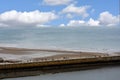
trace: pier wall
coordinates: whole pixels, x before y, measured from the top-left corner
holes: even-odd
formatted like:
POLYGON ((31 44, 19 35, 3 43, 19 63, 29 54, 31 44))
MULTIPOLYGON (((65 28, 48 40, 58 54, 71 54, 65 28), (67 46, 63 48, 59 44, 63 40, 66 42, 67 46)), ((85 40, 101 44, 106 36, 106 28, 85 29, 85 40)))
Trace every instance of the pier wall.
POLYGON ((60 72, 73 71, 81 70, 90 69, 98 68, 108 66, 113 66, 115 65, 120 66, 120 56, 114 56, 110 57, 103 57, 93 58, 77 59, 67 60, 55 61, 39 62, 23 63, 8 64, 0 65, 0 79, 5 78, 15 77, 26 76, 30 76, 43 74, 50 73, 56 73, 60 72))

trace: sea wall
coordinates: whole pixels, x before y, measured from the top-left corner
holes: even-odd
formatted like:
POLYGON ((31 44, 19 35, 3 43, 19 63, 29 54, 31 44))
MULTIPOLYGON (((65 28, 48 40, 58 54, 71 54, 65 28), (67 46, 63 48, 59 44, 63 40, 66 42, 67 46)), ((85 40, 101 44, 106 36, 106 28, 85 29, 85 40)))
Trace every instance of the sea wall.
POLYGON ((110 57, 105 57, 91 58, 79 59, 63 60, 55 61, 39 62, 23 63, 6 64, 0 65, 0 77, 1 79, 4 78, 16 77, 27 76, 40 75, 38 74, 54 73, 60 72, 73 71, 81 70, 90 69, 98 68, 100 67, 111 66, 115 65, 120 66, 120 56, 112 56, 110 57))
POLYGON ((104 57, 90 58, 79 59, 75 59, 61 60, 49 61, 39 62, 35 62, 21 63, 8 64, 4 64, 0 65, 0 69, 8 69, 21 68, 34 67, 45 66, 58 65, 71 64, 82 63, 86 63, 99 62, 103 62, 116 61, 120 61, 120 56, 111 56, 109 57, 104 57))

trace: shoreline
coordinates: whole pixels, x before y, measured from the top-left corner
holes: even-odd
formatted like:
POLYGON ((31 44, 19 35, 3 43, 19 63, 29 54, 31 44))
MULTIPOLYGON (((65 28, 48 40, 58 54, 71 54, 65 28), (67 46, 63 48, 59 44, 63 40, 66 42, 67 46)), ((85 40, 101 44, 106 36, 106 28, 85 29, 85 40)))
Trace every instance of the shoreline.
POLYGON ((84 51, 86 50, 80 50, 76 49, 78 50, 71 49, 73 50, 69 49, 51 49, 47 48, 49 49, 39 48, 27 48, 13 47, 1 47, 0 45, 0 53, 3 51, 4 54, 4 51, 11 51, 11 55, 13 50, 13 52, 20 51, 18 52, 23 51, 41 51, 45 52, 43 51, 48 52, 56 52, 69 53, 78 53, 83 52, 96 53, 118 53, 116 52, 120 53, 119 49, 118 51, 112 51, 114 52, 110 51, 107 51, 107 49, 104 49, 100 51, 101 50, 90 50, 92 51, 88 50, 84 51))
POLYGON ((120 57, 119 52, 114 55, 111 55, 106 53, 88 52, 84 52, 64 51, 58 50, 60 51, 52 50, 42 50, 41 52, 41 49, 30 49, 16 48, 0 47, 0 53, 8 55, 9 54, 21 56, 25 57, 24 56, 25 54, 30 55, 31 55, 37 52, 37 54, 40 54, 44 52, 47 52, 47 54, 56 53, 58 53, 57 54, 41 57, 36 57, 30 58, 30 57, 26 60, 13 60, 9 59, 7 60, 1 59, 0 66, 0 76, 1 80, 3 78, 17 77, 26 76, 37 75, 47 73, 56 73, 60 72, 73 71, 82 70, 98 68, 108 66, 113 66, 115 65, 120 66, 120 57), (22 53, 23 54, 18 54, 18 53, 22 53), (33 53, 30 53, 31 52, 33 53))

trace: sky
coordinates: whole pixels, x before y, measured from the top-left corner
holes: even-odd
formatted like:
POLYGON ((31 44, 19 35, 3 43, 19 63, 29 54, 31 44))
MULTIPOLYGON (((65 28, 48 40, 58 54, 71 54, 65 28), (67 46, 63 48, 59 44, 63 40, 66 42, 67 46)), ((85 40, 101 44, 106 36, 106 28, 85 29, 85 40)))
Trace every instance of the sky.
POLYGON ((62 27, 69 26, 116 26, 120 25, 120 0, 0 0, 0 27, 15 27, 26 26, 28 27, 33 26, 37 27, 50 26, 58 26, 62 27))

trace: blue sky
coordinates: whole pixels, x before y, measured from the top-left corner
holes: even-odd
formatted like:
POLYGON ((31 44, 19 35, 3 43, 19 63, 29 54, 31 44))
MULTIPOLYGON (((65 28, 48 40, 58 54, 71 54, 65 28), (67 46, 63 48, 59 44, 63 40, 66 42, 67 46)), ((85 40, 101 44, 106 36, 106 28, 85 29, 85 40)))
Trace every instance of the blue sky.
POLYGON ((108 26, 118 25, 119 23, 119 19, 120 15, 119 8, 120 3, 119 0, 0 0, 0 26, 31 26, 29 25, 38 26, 44 25, 57 26, 95 26, 99 26, 103 25, 108 26), (11 22, 15 20, 16 21, 15 25, 13 22, 11 22), (21 18, 25 18, 25 20, 21 20, 21 18), (106 21, 106 18, 110 19, 106 21), (27 13, 29 14, 25 14, 25 12, 27 13), (21 25, 22 24, 26 24, 25 25, 21 25), (14 17, 17 16, 19 17, 14 17), (42 19, 44 18, 45 20, 42 19), (11 14, 11 18, 10 16, 11 14), (17 24, 21 24, 19 25, 17 24), (14 14, 16 15, 13 15, 14 14))

